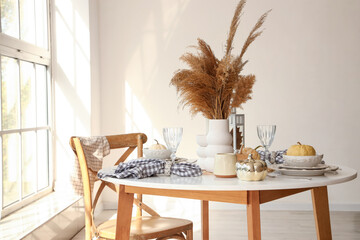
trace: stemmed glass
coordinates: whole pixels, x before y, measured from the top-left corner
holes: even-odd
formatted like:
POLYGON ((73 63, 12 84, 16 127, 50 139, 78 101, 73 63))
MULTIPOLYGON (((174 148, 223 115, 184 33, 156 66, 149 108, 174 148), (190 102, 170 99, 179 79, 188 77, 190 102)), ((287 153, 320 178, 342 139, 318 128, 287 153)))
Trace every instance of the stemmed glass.
POLYGON ((176 152, 182 138, 183 130, 183 128, 181 127, 173 127, 171 128, 163 128, 163 133, 164 139, 168 148, 171 152, 171 156, 172 163, 174 163, 176 158, 176 152))
POLYGON ((265 149, 265 161, 267 162, 274 163, 274 161, 270 159, 270 154, 269 150, 268 150, 272 143, 273 142, 276 130, 276 125, 258 125, 257 128, 257 133, 262 145, 265 149))

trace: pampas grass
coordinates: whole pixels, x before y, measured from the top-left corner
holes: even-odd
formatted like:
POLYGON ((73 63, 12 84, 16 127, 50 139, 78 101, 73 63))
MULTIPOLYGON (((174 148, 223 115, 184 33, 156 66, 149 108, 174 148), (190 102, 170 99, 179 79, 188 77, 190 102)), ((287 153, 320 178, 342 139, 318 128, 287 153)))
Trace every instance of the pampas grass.
POLYGON ((227 119, 231 112, 231 108, 242 107, 242 104, 251 99, 252 89, 255 82, 255 75, 242 75, 241 72, 248 61, 243 61, 243 57, 248 48, 255 39, 260 36, 262 32, 260 29, 265 21, 269 11, 263 14, 250 32, 245 42, 239 55, 236 56, 232 55, 233 45, 233 41, 240 22, 242 12, 247 0, 241 0, 237 5, 230 27, 230 29, 226 43, 226 49, 223 58, 220 60, 215 56, 210 46, 203 40, 198 37, 198 45, 193 47, 197 50, 197 54, 187 52, 179 58, 188 65, 190 69, 181 69, 176 72, 171 80, 170 85, 175 86, 180 99, 180 106, 184 107, 188 107, 192 116, 201 113, 208 119, 227 119))

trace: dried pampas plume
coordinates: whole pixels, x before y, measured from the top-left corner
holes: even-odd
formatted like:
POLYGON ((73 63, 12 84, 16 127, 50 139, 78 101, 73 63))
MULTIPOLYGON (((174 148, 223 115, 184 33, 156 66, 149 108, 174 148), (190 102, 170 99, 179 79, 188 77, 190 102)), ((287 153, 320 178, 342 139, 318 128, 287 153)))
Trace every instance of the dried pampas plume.
POLYGON ((248 61, 243 61, 243 57, 248 48, 255 39, 260 36, 262 32, 260 29, 265 21, 269 11, 263 14, 259 19, 249 34, 242 48, 241 53, 237 56, 232 56, 233 42, 239 24, 242 11, 246 3, 246 0, 241 0, 237 6, 230 26, 230 30, 227 38, 225 54, 221 60, 217 59, 209 45, 203 40, 198 38, 198 45, 193 47, 197 50, 197 54, 187 52, 179 58, 188 65, 190 69, 183 69, 176 71, 169 85, 175 86, 181 100, 179 106, 189 107, 191 115, 195 115, 201 112, 207 119, 227 119, 231 112, 231 108, 239 107, 248 100, 251 99, 252 88, 255 82, 255 75, 242 75, 241 72, 248 61))

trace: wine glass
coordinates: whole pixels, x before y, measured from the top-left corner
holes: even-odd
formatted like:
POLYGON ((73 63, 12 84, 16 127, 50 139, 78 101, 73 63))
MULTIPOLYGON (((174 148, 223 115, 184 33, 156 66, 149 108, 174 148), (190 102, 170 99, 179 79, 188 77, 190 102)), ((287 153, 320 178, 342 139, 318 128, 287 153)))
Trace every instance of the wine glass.
POLYGON ((173 127, 169 128, 163 128, 163 133, 164 139, 168 148, 171 152, 171 157, 170 155, 173 164, 174 164, 176 157, 176 152, 182 138, 183 130, 183 128, 181 127, 173 127))
POLYGON ((262 145, 265 149, 265 161, 267 162, 274 163, 272 159, 270 158, 270 154, 269 150, 268 150, 272 143, 273 142, 276 130, 276 125, 258 125, 257 128, 257 133, 262 145))

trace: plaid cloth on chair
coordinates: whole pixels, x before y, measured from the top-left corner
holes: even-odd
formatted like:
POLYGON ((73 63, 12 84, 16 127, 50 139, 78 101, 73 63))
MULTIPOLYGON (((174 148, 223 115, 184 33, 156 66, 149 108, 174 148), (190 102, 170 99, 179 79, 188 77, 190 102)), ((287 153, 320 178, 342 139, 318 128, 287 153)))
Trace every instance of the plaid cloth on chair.
MULTIPOLYGON (((110 173, 104 174, 100 172, 98 174, 99 178, 107 177, 124 178, 135 178, 139 179, 143 178, 150 177, 157 174, 165 174, 165 169, 167 164, 171 164, 171 161, 167 161, 158 159, 135 159, 128 162, 120 163, 117 167, 114 173, 110 173)), ((189 163, 176 163, 170 166, 170 174, 177 175, 183 177, 194 177, 202 175, 201 169, 198 165, 189 163)))
MULTIPOLYGON (((93 137, 79 137, 80 141, 83 146, 84 152, 87 160, 88 168, 94 171, 89 171, 89 176, 90 180, 91 190, 92 191, 94 184, 96 180, 96 176, 93 172, 98 172, 102 167, 102 162, 104 157, 110 153, 110 146, 108 141, 106 137, 100 136, 93 137)), ((73 190, 76 194, 83 195, 83 188, 81 172, 79 163, 77 157, 75 156, 74 168, 71 177, 71 183, 73 187, 73 190)))

